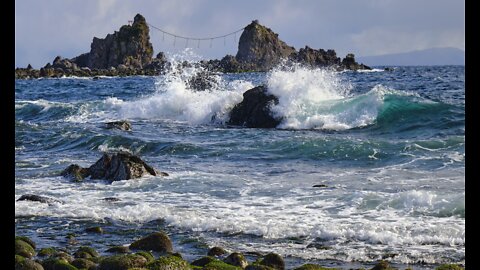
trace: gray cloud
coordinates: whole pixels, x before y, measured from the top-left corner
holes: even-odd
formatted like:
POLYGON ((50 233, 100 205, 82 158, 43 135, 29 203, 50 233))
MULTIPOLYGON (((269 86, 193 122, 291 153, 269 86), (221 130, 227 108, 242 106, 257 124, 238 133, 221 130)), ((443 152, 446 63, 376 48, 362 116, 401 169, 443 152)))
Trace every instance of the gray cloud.
MULTIPOLYGON (((323 1, 305 0, 290 1, 284 0, 266 0, 262 1, 250 0, 239 1, 207 0, 146 0, 142 1, 96 0, 69 1, 61 0, 40 1, 36 0, 15 0, 15 66, 25 66, 29 63, 38 68, 53 60, 57 54, 70 58, 89 51, 93 36, 102 38, 116 30, 133 18, 138 13, 144 15, 149 23, 168 31, 181 35, 199 37, 220 35, 241 28, 256 19, 280 35, 279 37, 297 49, 306 45, 314 48, 335 49, 340 57, 351 51, 360 56, 402 52, 433 47, 448 47, 465 48, 465 2, 456 0, 429 0, 422 1, 404 0, 400 1, 386 0, 349 0, 341 1, 327 0, 323 1)), ((237 46, 233 36, 225 40, 215 40, 211 49, 208 42, 202 42, 197 50, 198 43, 190 41, 189 46, 204 58, 219 58, 227 54, 236 54, 237 46)), ((173 48, 173 38, 166 36, 162 42, 162 34, 151 28, 151 38, 156 54, 160 51, 174 53, 185 49, 185 40, 177 40, 173 48)))

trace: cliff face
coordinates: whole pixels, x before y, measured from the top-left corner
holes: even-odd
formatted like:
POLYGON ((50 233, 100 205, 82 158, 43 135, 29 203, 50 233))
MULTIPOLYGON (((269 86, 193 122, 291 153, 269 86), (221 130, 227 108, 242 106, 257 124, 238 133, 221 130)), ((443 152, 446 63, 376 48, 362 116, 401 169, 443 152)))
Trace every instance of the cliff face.
POLYGON ((149 28, 143 15, 137 14, 132 25, 123 25, 118 32, 116 30, 113 34, 109 34, 103 39, 94 37, 91 46, 90 52, 79 56, 71 60, 81 67, 97 68, 101 69, 123 65, 139 68, 149 64, 152 60, 153 52, 153 45, 150 43, 149 28))
POLYGON ((259 69, 268 69, 279 63, 282 58, 286 58, 296 50, 279 39, 277 34, 268 28, 259 24, 258 21, 254 21, 245 28, 239 40, 238 51, 236 57, 237 62, 255 63, 259 69))

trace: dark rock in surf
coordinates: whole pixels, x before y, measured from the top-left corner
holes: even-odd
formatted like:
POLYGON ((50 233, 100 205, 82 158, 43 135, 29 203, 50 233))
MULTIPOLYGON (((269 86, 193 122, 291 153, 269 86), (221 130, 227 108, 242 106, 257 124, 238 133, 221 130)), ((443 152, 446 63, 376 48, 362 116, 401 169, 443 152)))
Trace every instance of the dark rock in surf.
POLYGON ((189 79, 187 85, 189 88, 198 91, 203 91, 214 88, 218 83, 216 76, 213 73, 205 71, 203 71, 196 74, 189 79))
POLYGON ((149 165, 137 156, 131 154, 126 152, 119 152, 115 154, 109 154, 105 153, 98 161, 89 168, 89 172, 92 179, 103 179, 111 181, 116 181, 132 179, 139 178, 145 175, 149 174, 154 176, 158 175, 154 168, 149 165))
POLYGON ((76 164, 71 164, 73 165, 69 165, 66 169, 61 172, 61 175, 65 177, 66 178, 76 181, 81 181, 85 178, 90 174, 88 168, 83 168, 80 166, 76 164))
POLYGON ((81 167, 77 165, 70 165, 67 169, 62 172, 62 176, 75 179, 76 181, 80 181, 88 176, 92 179, 116 181, 139 178, 145 175, 162 176, 168 176, 168 174, 163 172, 159 172, 145 162, 139 157, 127 152, 117 152, 119 153, 110 154, 106 153, 94 164, 87 169, 81 167))
POLYGON ((25 201, 23 200, 30 201, 34 201, 42 203, 49 203, 47 204, 56 203, 63 203, 62 201, 55 199, 43 196, 36 195, 32 194, 24 194, 26 195, 22 195, 17 201, 25 201))
POLYGON ((274 128, 281 122, 281 118, 272 116, 270 108, 273 105, 277 105, 279 101, 277 97, 268 93, 266 86, 259 86, 245 92, 243 95, 243 101, 235 106, 230 113, 230 119, 228 124, 232 125, 236 125, 253 128, 274 128))
POLYGON ((132 127, 131 123, 129 121, 125 120, 122 120, 120 121, 107 122, 104 126, 108 129, 117 129, 125 131, 131 131, 132 127))
POLYGON ((355 57, 354 54, 350 53, 346 55, 346 57, 342 60, 342 64, 346 69, 353 70, 371 70, 371 68, 363 64, 360 64, 355 61, 355 57))
POLYGON ((131 249, 136 249, 150 251, 148 250, 156 251, 164 253, 171 252, 169 253, 173 252, 173 246, 171 241, 167 234, 163 232, 157 232, 149 235, 132 243, 129 247, 131 249))

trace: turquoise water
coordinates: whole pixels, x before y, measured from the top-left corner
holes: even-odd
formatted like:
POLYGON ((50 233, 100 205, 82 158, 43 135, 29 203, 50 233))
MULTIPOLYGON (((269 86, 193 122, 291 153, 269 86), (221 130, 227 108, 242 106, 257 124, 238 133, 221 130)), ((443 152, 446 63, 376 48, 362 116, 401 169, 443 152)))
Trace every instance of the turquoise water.
POLYGON ((55 198, 65 203, 44 204, 24 201, 15 201, 15 226, 17 234, 31 236, 39 247, 68 245, 65 236, 72 231, 77 234, 78 245, 89 244, 104 252, 106 245, 124 245, 149 232, 161 229, 171 234, 175 249, 191 260, 202 256, 214 245, 241 252, 277 252, 286 258, 288 269, 307 262, 346 268, 356 264, 368 265, 384 257, 398 265, 411 264, 414 269, 430 269, 438 263, 465 263, 465 70, 463 66, 435 66, 431 67, 396 67, 392 73, 377 68, 372 72, 338 72, 300 68, 280 69, 267 73, 217 74, 217 85, 200 93, 189 89, 185 82, 199 70, 194 68, 155 77, 99 78, 76 78, 17 80, 15 86, 15 200, 24 194, 36 194, 55 198), (101 157, 103 151, 128 150, 158 169, 170 173, 169 178, 146 177, 136 180, 109 183, 91 179, 75 184, 57 175, 72 162, 87 168, 101 157), (251 129, 227 126, 228 113, 235 104, 241 101, 243 92, 260 84, 266 84, 271 92, 279 97, 280 103, 271 110, 284 119, 277 129, 251 129), (130 120, 134 129, 129 132, 105 129, 104 122, 121 119, 130 120), (84 233, 85 226, 101 225, 108 232, 100 238, 84 233), (107 197, 119 198, 117 202, 101 200, 107 197))

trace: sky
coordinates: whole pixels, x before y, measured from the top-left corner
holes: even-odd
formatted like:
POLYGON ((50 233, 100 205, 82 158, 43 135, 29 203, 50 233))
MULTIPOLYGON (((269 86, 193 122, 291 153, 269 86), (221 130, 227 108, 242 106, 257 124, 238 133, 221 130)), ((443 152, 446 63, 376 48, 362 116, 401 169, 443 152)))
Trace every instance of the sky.
MULTIPOLYGON (((357 56, 366 56, 405 52, 430 48, 445 47, 453 47, 465 50, 465 2, 460 0, 266 0, 84 0, 15 0, 15 67, 25 67, 30 64, 37 69, 52 61, 58 55, 69 59, 89 51, 93 37, 103 38, 108 34, 118 30, 138 13, 143 15, 148 23, 176 35, 201 38, 224 35, 244 27, 256 19, 263 25, 268 27, 278 34, 280 39, 297 49, 307 46, 316 49, 334 49, 339 57, 344 57, 348 53, 353 53, 357 56)), ((238 48, 238 40, 241 33, 213 41, 204 41, 200 43, 173 38, 150 27, 150 39, 153 45, 155 56, 159 51, 171 55, 184 51, 187 45, 201 59, 220 59, 227 54, 235 55, 238 48)))

